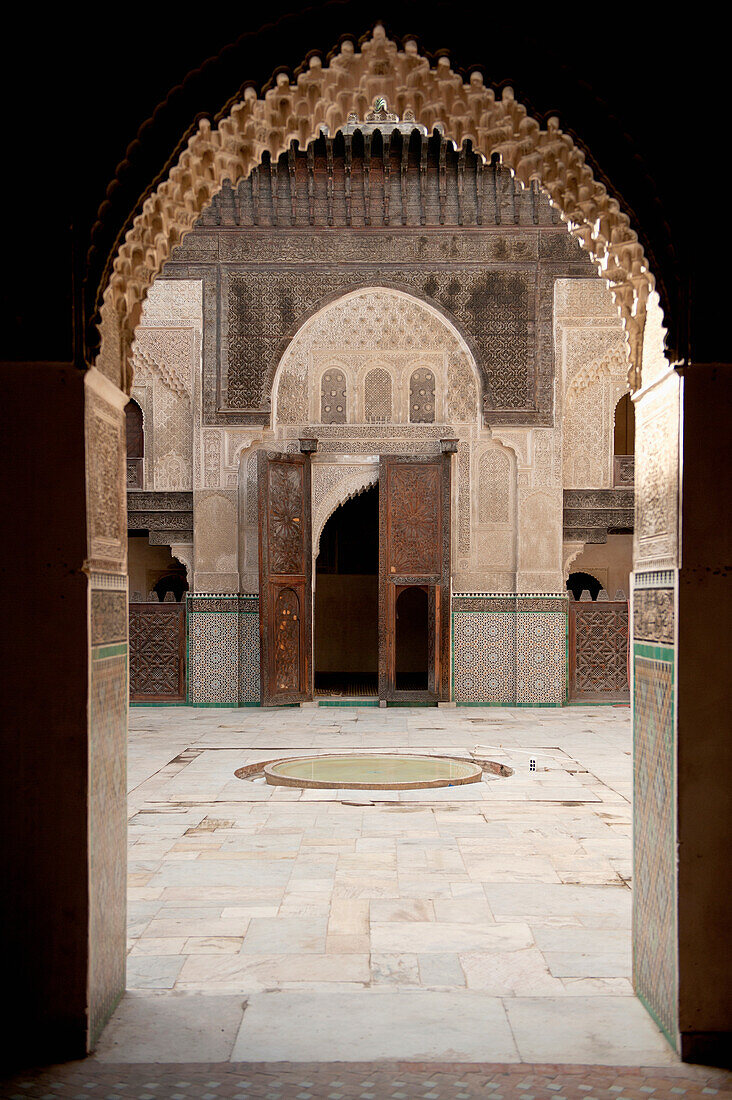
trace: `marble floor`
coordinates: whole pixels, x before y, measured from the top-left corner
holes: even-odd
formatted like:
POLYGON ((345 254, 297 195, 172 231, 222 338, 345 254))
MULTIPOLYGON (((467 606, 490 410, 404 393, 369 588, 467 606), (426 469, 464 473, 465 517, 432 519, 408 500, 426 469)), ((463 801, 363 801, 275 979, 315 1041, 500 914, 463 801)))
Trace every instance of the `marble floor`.
POLYGON ((660 1032, 631 992, 631 712, 622 706, 551 709, 318 707, 281 709, 132 708, 130 724, 129 775, 129 929, 128 990, 93 1057, 107 1062, 311 1062, 384 1060, 556 1063, 663 1066, 677 1061, 660 1032), (236 779, 236 768, 285 755, 353 750, 408 751, 484 757, 510 765, 515 774, 455 788, 405 792, 296 790, 236 779))

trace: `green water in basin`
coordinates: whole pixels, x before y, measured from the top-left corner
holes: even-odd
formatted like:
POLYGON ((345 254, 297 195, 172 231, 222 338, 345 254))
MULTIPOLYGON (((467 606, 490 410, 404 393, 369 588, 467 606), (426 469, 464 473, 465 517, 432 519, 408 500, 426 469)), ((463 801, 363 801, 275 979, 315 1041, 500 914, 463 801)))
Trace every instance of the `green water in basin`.
POLYGON ((471 762, 446 758, 388 754, 346 754, 331 756, 315 756, 286 760, 267 765, 264 769, 268 784, 310 787, 339 787, 355 789, 412 789, 427 786, 447 786, 479 781, 482 775, 481 767, 471 762))

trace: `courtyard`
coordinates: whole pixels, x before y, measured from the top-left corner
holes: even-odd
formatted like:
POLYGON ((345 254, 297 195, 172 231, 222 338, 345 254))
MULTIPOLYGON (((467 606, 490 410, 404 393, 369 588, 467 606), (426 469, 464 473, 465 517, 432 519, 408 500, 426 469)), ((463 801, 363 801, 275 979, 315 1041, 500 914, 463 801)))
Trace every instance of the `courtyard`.
POLYGON ((133 708, 129 716, 129 936, 126 992, 93 1058, 102 1062, 367 1062, 374 1061, 542 1063, 669 1066, 678 1059, 631 990, 631 732, 629 707, 546 709, 319 706, 278 709, 133 708), (246 765, 284 756, 359 750, 468 756, 476 754, 510 766, 515 774, 464 786, 423 791, 302 790, 237 779, 233 773, 246 765))

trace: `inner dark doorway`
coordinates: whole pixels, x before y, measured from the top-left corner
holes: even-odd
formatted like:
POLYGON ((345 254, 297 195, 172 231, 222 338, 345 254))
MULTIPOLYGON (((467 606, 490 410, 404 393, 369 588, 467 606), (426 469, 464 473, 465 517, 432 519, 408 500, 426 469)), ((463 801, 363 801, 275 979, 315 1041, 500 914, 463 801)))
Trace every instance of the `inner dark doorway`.
POLYGON ((395 658, 395 688, 399 691, 422 691, 428 689, 428 597, 424 587, 410 586, 399 592, 396 601, 395 658))
POLYGON ((570 574, 566 584, 567 590, 571 592, 575 601, 580 601, 582 594, 586 589, 589 593, 590 597, 593 601, 597 600, 598 595, 602 588, 601 582, 591 574, 584 572, 575 572, 570 574))
POLYGON ((314 687, 317 695, 376 698, 378 690, 378 487, 375 485, 337 508, 323 527, 315 574, 315 592, 314 687))

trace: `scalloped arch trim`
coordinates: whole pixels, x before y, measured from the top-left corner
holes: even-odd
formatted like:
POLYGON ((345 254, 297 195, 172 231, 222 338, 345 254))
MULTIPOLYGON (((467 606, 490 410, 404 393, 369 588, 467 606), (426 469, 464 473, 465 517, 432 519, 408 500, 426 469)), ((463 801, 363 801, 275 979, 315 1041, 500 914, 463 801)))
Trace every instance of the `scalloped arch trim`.
POLYGON ((431 129, 438 124, 457 146, 469 139, 486 159, 497 154, 524 187, 537 180, 607 281, 623 321, 629 344, 631 389, 639 386, 645 307, 654 282, 642 247, 627 215, 587 165, 585 155, 552 117, 544 129, 507 86, 498 97, 475 71, 466 84, 444 55, 432 67, 411 39, 400 49, 378 24, 359 50, 346 40, 327 66, 315 55, 293 83, 281 72, 261 98, 250 87, 215 128, 204 119, 167 177, 145 201, 119 249, 103 299, 101 368, 111 349, 103 347, 110 339, 125 360, 148 288, 172 252, 227 178, 233 185, 259 163, 266 151, 276 158, 295 140, 304 145, 318 136, 321 125, 333 133, 345 124, 351 111, 362 118, 377 94, 385 96, 391 109, 402 115, 412 109, 417 122, 431 129))

